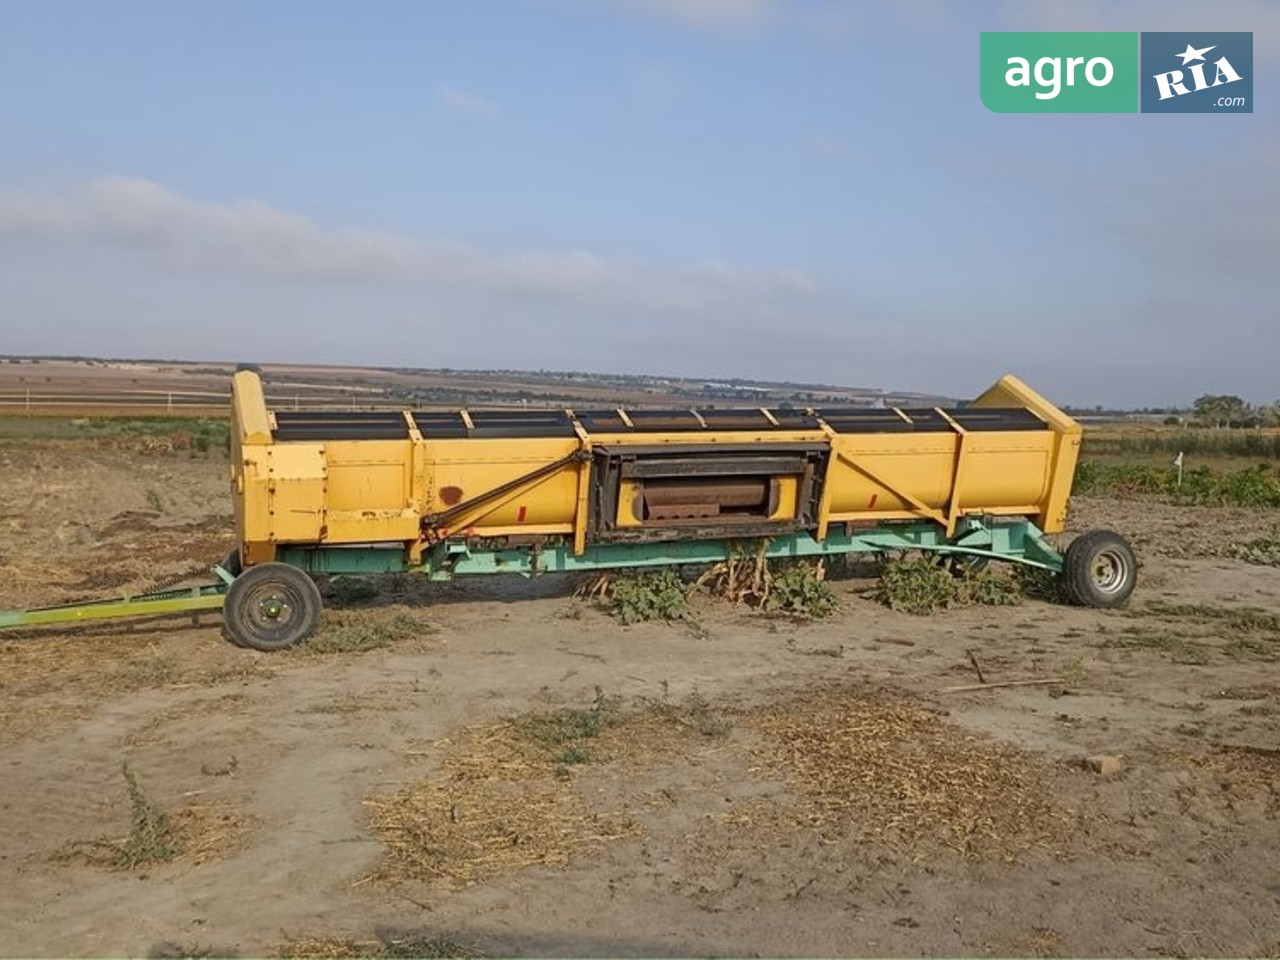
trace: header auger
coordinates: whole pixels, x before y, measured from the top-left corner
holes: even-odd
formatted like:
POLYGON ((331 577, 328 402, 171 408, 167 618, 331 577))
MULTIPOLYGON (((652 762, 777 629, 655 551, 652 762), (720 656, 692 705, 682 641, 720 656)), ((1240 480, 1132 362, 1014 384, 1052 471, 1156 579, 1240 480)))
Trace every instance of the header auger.
POLYGON ((221 609, 228 638, 258 651, 282 649, 307 638, 321 621, 321 598, 312 575, 415 572, 437 579, 494 573, 539 574, 723 561, 746 542, 764 542, 768 558, 811 558, 917 549, 960 559, 1009 561, 1059 573, 1067 597, 1089 607, 1119 606, 1133 593, 1137 565, 1132 550, 1119 534, 1100 530, 1083 534, 1060 555, 1046 537, 1062 531, 1081 439, 1081 426, 1013 376, 1005 376, 969 404, 958 408, 885 408, 629 410, 297 412, 267 410, 258 373, 244 370, 232 379, 231 484, 238 548, 216 569, 216 584, 127 598, 0 614, 0 628, 221 609))

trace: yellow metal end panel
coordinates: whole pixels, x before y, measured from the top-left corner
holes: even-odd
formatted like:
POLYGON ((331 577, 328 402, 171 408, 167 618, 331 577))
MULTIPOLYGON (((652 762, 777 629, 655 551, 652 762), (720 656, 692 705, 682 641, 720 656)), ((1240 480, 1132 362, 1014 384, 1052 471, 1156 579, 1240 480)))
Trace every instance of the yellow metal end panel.
POLYGON ((973 402, 975 406, 1021 406, 1033 412, 1049 425, 1056 435, 1047 472, 1047 482, 1044 495, 1039 502, 1040 512, 1036 518, 1043 532, 1052 534, 1063 530, 1083 430, 1078 423, 1014 376, 1006 375, 973 402))
POLYGON ((267 453, 269 448, 248 446, 240 449, 233 464, 232 498, 234 503, 238 538, 241 544, 269 542, 271 536, 270 505, 267 453))
POLYGON ((271 429, 260 377, 252 371, 239 371, 232 378, 232 421, 233 435, 246 444, 266 444, 271 442, 271 429))
POLYGON ((638 527, 643 525, 642 512, 642 485, 639 481, 628 479, 622 479, 619 484, 617 514, 615 518, 616 525, 620 527, 638 527))
POLYGON ((1082 439, 1079 433, 1058 436, 1050 472, 1048 493, 1044 500, 1041 514, 1039 519, 1042 530, 1049 535, 1059 533, 1064 529, 1067 517, 1067 510, 1082 439))
POLYGON ((1033 412, 1059 433, 1081 433, 1080 425, 1039 394, 1013 375, 1005 375, 995 384, 972 402, 972 406, 999 407, 1023 407, 1033 412))
POLYGON ((272 445, 267 451, 267 483, 271 539, 280 542, 317 542, 325 539, 326 489, 326 466, 324 446, 320 444, 289 443, 272 445))
POLYGON ((784 521, 796 519, 799 496, 800 477, 787 475, 774 478, 776 494, 776 502, 768 520, 773 521, 784 521))

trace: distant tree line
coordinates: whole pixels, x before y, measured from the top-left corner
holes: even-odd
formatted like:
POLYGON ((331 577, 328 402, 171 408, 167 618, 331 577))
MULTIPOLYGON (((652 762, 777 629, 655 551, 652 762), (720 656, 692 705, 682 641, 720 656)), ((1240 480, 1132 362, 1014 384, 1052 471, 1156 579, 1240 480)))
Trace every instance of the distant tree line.
POLYGON ((1195 421, 1204 426, 1214 428, 1254 428, 1264 426, 1272 427, 1280 426, 1280 399, 1274 403, 1255 406, 1234 395, 1219 395, 1207 394, 1200 397, 1194 402, 1192 410, 1195 421))

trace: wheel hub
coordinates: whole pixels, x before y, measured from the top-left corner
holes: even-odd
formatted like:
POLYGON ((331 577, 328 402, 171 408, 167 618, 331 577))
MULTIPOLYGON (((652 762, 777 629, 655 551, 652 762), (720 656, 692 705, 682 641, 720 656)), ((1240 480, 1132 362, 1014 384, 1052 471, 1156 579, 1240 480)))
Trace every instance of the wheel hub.
POLYGON ((251 594, 249 609, 251 617, 266 628, 275 629, 283 627, 294 619, 295 610, 288 591, 278 584, 270 583, 262 585, 251 594))
POLYGON ((1092 569, 1092 579, 1098 589, 1105 592, 1113 592, 1119 589, 1125 584, 1127 577, 1127 564, 1125 558, 1115 551, 1102 551, 1096 556, 1092 569))

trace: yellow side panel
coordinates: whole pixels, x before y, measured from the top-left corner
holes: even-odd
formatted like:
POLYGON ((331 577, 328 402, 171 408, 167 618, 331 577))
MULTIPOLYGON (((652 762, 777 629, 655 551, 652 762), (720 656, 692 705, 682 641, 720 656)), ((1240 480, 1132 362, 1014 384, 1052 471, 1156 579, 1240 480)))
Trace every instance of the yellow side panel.
POLYGON ((908 496, 929 507, 938 508, 945 504, 950 496, 957 437, 953 434, 931 435, 840 435, 832 439, 832 455, 826 478, 831 515, 834 520, 841 514, 872 510, 899 511, 912 509, 908 496))
POLYGON ((406 509, 401 511, 382 510, 338 511, 328 510, 323 540, 328 543, 355 543, 415 540, 419 534, 420 517, 416 509, 406 509))
MULTIPOLYGON (((832 520, 851 513, 910 510, 912 499, 930 508, 942 509, 950 505, 956 472, 958 436, 953 434, 929 435, 840 435, 833 440, 833 457, 828 476, 832 520)), ((1040 503, 1046 495, 1056 435, 1049 430, 1002 433, 970 433, 965 440, 965 462, 957 492, 962 512, 979 512, 1008 506, 1040 503)))
POLYGON ((326 466, 324 445, 317 443, 286 443, 267 446, 267 479, 271 537, 275 541, 293 541, 314 542, 320 540, 325 522, 326 496, 326 466))
MULTIPOLYGON (((428 516, 460 505, 562 459, 580 448, 578 438, 483 439, 469 438, 427 441, 422 444, 429 484, 424 511, 428 516)), ((514 496, 501 498, 468 525, 482 536, 493 527, 573 526, 578 496, 579 470, 577 463, 570 463, 514 496)))
POLYGON ((328 507, 330 511, 366 511, 401 510, 413 505, 412 470, 414 443, 408 439, 387 441, 372 440, 350 441, 327 441, 325 453, 328 473, 328 507))

